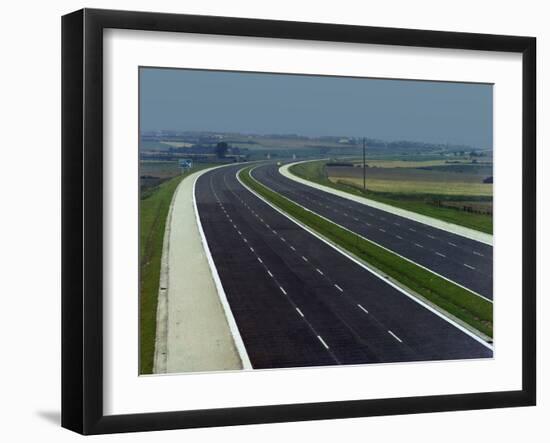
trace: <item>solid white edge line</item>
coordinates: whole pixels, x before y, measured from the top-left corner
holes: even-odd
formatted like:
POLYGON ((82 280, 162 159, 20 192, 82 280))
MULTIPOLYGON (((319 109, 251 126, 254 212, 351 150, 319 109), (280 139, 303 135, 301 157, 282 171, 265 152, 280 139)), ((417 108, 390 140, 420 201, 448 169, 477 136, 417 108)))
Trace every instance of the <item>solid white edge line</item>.
POLYGON ((308 232, 352 261, 360 266, 415 302, 444 320, 492 351, 494 350, 493 346, 463 326, 446 316, 441 312, 409 293, 399 286, 392 282, 382 275, 367 266, 344 250, 329 242, 317 233, 288 215, 243 183, 238 174, 243 169, 239 169, 236 174, 236 178, 243 187, 265 203, 300 227, 308 232))
MULTIPOLYGON (((195 179, 193 183, 192 198, 193 196, 193 206, 198 227, 202 242, 210 269, 229 327, 244 370, 253 369, 243 341, 236 322, 230 307, 222 284, 210 251, 203 229, 198 210, 195 191, 198 178, 204 174, 199 174, 195 179)), ((204 171, 205 173, 213 169, 209 169, 204 171)))
MULTIPOLYGON (((357 196, 322 185, 311 182, 295 175, 289 169, 296 164, 311 162, 313 160, 305 160, 283 165, 279 168, 279 172, 284 176, 292 180, 318 190, 334 195, 371 207, 411 220, 466 238, 491 246, 493 245, 493 236, 488 234, 458 225, 443 221, 389 205, 371 200, 363 197, 357 196)), ((327 158, 317 160, 317 161, 328 160, 327 158)))

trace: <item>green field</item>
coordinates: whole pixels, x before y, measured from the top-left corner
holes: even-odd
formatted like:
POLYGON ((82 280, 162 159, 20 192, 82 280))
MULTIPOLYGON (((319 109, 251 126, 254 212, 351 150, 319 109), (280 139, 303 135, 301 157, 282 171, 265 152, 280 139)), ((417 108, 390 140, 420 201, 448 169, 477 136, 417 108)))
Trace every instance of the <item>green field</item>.
MULTIPOLYGON (((156 316, 162 251, 166 220, 173 195, 179 183, 190 174, 186 175, 179 175, 164 182, 154 188, 147 189, 145 195, 141 196, 139 213, 140 267, 140 317, 139 321, 140 351, 140 374, 152 374, 156 331, 156 316)), ((201 164, 200 166, 193 168, 192 173, 215 165, 209 164, 201 164)))
POLYGON ((405 167, 406 163, 400 160, 395 161, 397 166, 391 167, 391 161, 384 160, 383 166, 367 168, 367 191, 362 190, 362 168, 348 168, 351 172, 345 170, 335 171, 333 167, 329 177, 325 160, 294 164, 289 170, 297 176, 316 183, 393 206, 487 233, 492 233, 493 228, 492 211, 492 184, 479 183, 485 170, 480 172, 479 167, 471 164, 466 166, 474 173, 447 172, 457 168, 467 168, 463 165, 446 165, 440 162, 430 161, 422 166, 422 162, 414 162, 414 167, 405 167), (471 212, 462 209, 467 206, 471 212), (422 168, 433 168, 433 170, 426 170, 422 168))
POLYGON ((424 269, 329 221, 307 210, 288 199, 261 184, 250 176, 250 167, 240 171, 239 176, 244 183, 285 212, 291 216, 362 260, 378 269, 403 285, 477 330, 492 338, 493 328, 493 314, 492 303, 457 285, 424 269))

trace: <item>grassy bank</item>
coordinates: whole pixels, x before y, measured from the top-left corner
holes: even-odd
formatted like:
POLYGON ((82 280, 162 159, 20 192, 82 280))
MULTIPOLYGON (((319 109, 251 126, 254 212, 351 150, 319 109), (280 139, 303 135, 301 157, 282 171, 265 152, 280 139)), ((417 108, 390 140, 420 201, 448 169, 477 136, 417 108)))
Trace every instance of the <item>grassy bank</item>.
POLYGON ((261 184, 251 177, 249 173, 251 168, 246 168, 239 173, 239 177, 244 183, 275 205, 288 214, 362 260, 370 264, 439 307, 486 335, 492 337, 493 329, 492 321, 493 317, 492 303, 457 285, 422 268, 327 220, 307 210, 261 184))
POLYGON ((336 183, 328 179, 325 170, 325 160, 298 164, 290 167, 290 172, 301 178, 338 190, 363 197, 413 212, 487 233, 492 234, 493 228, 492 216, 466 212, 452 208, 433 205, 434 201, 451 199, 460 200, 471 200, 473 196, 456 196, 429 194, 424 195, 416 193, 394 192, 378 192, 370 190, 365 191, 349 183, 340 181, 336 183))
MULTIPOLYGON (((140 323, 139 331, 140 335, 140 374, 152 374, 156 331, 156 316, 160 274, 160 267, 166 220, 173 195, 180 182, 189 175, 180 175, 162 183, 154 188, 150 188, 141 195, 139 216, 140 240, 140 323)), ((191 172, 213 166, 209 164, 202 164, 191 172)))

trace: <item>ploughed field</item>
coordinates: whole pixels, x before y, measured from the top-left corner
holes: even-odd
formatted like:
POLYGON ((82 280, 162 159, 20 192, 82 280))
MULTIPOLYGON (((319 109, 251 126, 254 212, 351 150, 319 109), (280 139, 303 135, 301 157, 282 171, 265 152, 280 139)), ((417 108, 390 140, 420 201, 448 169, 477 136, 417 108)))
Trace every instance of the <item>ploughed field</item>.
MULTIPOLYGON (((404 167, 366 167, 366 184, 368 189, 377 192, 391 192, 417 194, 458 195, 471 196, 492 196, 493 187, 492 183, 483 183, 486 179, 492 175, 492 167, 471 165, 447 165, 421 166, 412 168, 404 167)), ((363 183, 363 168, 356 166, 327 166, 326 170, 329 180, 361 187, 363 183)))

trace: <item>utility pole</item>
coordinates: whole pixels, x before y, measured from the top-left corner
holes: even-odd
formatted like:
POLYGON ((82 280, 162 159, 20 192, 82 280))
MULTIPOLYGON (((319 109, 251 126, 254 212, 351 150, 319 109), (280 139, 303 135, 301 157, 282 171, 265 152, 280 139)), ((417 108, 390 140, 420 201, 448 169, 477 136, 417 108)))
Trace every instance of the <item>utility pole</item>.
POLYGON ((365 138, 363 138, 363 187, 364 193, 366 190, 366 173, 365 150, 366 152, 365 138))

